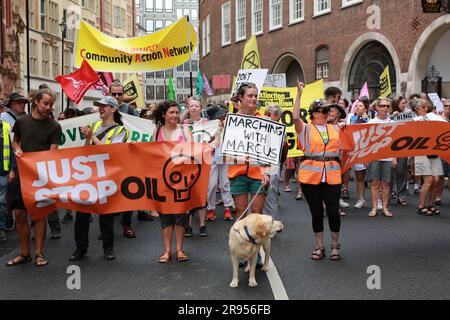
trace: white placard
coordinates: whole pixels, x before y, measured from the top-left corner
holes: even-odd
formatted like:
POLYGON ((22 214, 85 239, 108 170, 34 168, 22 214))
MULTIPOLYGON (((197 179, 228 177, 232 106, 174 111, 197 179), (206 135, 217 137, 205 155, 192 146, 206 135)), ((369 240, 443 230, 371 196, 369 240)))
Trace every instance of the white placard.
POLYGON ((272 121, 265 118, 235 114, 228 114, 226 119, 222 145, 221 148, 221 153, 225 155, 241 157, 247 157, 262 164, 269 164, 278 165, 280 162, 282 149, 286 128, 284 124, 272 121))
POLYGON ((399 113, 393 116, 391 116, 391 120, 394 121, 412 121, 416 116, 417 115, 413 112, 411 111, 407 111, 405 112, 399 113))
MULTIPOLYGON (((60 149, 67 148, 84 146, 85 139, 81 132, 81 128, 88 125, 92 122, 100 121, 99 113, 93 113, 91 114, 59 121, 62 128, 62 142, 59 147, 60 149)), ((152 134, 156 126, 153 121, 146 119, 121 113, 123 124, 129 130, 130 134, 128 141, 144 142, 149 141, 152 134)))
POLYGON ((436 107, 436 111, 439 112, 443 112, 444 107, 442 102, 440 98, 437 93, 429 93, 428 95, 433 104, 436 107))
POLYGON ((268 70, 269 69, 243 69, 238 72, 236 79, 236 82, 232 90, 231 97, 233 97, 237 92, 242 83, 254 83, 256 86, 258 90, 258 96, 261 91, 263 87, 264 83, 268 70))
POLYGON ((266 79, 265 77, 264 87, 281 88, 286 88, 287 86, 286 78, 286 74, 282 73, 284 74, 267 74, 266 79))

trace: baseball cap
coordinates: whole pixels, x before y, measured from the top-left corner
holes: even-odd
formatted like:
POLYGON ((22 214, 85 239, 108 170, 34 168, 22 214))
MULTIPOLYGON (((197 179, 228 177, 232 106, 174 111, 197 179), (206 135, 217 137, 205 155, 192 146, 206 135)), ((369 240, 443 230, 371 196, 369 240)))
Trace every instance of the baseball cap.
POLYGON ((99 106, 108 105, 116 108, 120 108, 119 107, 118 103, 116 99, 110 96, 106 96, 101 99, 97 101, 93 102, 94 106, 99 106))

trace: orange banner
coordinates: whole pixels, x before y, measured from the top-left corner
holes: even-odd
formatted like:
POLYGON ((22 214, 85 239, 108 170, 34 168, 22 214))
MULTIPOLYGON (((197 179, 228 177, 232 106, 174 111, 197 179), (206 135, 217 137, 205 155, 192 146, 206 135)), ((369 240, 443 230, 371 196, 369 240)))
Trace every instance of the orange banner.
POLYGON ((18 161, 22 194, 27 210, 34 220, 41 218, 58 208, 72 209, 82 212, 104 214, 135 210, 156 210, 162 214, 184 213, 191 209, 205 206, 210 172, 210 150, 208 144, 165 142, 146 142, 148 143, 118 144, 82 147, 43 152, 24 153, 23 157, 18 161))
POLYGON ((360 124, 347 126, 341 132, 340 137, 343 150, 342 167, 344 172, 351 168, 354 164, 359 163, 388 158, 396 158, 429 155, 437 155, 446 161, 450 163, 450 122, 430 121, 419 121, 417 122, 398 122, 371 124, 360 124))

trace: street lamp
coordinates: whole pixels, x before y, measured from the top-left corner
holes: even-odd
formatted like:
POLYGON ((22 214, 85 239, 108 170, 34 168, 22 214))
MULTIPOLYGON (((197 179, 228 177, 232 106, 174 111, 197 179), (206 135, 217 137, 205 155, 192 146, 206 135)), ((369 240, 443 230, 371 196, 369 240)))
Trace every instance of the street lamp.
MULTIPOLYGON (((62 43, 61 50, 61 64, 62 62, 61 71, 62 69, 61 74, 64 75, 64 42, 66 35, 67 26, 66 21, 66 10, 64 10, 63 13, 63 19, 61 23, 59 24, 61 28, 61 39, 62 43)), ((61 111, 64 111, 64 93, 61 86, 61 111)))

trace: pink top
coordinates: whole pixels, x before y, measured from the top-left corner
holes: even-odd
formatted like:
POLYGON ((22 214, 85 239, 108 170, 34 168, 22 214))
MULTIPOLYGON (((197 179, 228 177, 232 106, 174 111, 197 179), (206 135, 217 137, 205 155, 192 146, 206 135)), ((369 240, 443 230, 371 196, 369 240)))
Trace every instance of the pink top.
MULTIPOLYGON (((182 128, 178 128, 178 130, 182 129, 181 130, 180 134, 177 140, 178 142, 182 142, 186 140, 184 134, 183 130, 182 128)), ((157 138, 157 141, 167 141, 164 137, 163 135, 162 128, 160 128, 159 131, 157 138)))

